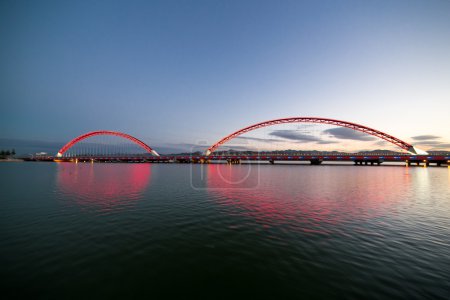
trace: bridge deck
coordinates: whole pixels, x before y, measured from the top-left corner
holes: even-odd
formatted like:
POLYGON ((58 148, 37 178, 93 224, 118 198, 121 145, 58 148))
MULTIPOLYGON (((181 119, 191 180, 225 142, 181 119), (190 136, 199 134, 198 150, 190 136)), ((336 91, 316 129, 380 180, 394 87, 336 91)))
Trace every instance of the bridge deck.
POLYGON ((219 162, 238 163, 247 161, 252 162, 268 162, 273 163, 277 161, 289 162, 302 161, 308 161, 314 164, 319 164, 322 162, 353 162, 356 164, 379 164, 385 162, 396 162, 412 164, 426 164, 435 163, 440 165, 450 163, 450 156, 438 155, 376 155, 370 155, 366 156, 362 155, 291 155, 236 155, 186 156, 165 156, 163 155, 158 157, 154 156, 142 157, 115 157, 111 156, 105 157, 92 157, 88 156, 76 157, 59 157, 45 160, 53 160, 59 162, 149 162, 160 163, 164 162, 187 163, 198 163, 219 162))

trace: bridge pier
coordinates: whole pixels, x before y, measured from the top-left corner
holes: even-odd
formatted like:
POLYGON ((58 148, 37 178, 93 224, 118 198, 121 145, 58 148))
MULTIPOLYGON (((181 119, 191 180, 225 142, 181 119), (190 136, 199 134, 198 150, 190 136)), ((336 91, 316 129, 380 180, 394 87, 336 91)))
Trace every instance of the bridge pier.
POLYGON ((241 164, 241 160, 239 159, 227 159, 227 164, 241 164))
POLYGON ((269 160, 269 163, 273 165, 274 165, 275 161, 273 160, 269 160))
POLYGON ((446 164, 449 166, 450 166, 450 161, 442 160, 443 159, 430 160, 426 159, 428 160, 422 160, 406 161, 407 166, 411 166, 412 164, 416 164, 416 166, 430 167, 430 164, 436 164, 437 167, 439 167, 446 164))
POLYGON ((321 159, 311 159, 310 162, 311 165, 319 165, 324 161, 321 159))
POLYGON ((190 160, 186 159, 177 159, 176 162, 179 163, 190 163, 190 160))
POLYGON ((354 160, 354 165, 366 165, 366 166, 370 164, 371 166, 375 165, 375 164, 379 166, 384 161, 381 159, 371 159, 363 160, 357 159, 359 160, 354 160))

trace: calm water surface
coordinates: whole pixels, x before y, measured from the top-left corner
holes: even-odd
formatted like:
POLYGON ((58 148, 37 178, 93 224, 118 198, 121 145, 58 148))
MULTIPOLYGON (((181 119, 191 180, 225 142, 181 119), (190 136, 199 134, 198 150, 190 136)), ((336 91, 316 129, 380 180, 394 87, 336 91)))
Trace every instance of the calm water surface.
POLYGON ((216 165, 142 164, 2 163, 0 167, 0 268, 2 292, 10 298, 130 298, 202 297, 212 299, 238 297, 304 298, 387 299, 448 299, 450 288, 450 169, 388 166, 372 167, 368 166, 216 165))

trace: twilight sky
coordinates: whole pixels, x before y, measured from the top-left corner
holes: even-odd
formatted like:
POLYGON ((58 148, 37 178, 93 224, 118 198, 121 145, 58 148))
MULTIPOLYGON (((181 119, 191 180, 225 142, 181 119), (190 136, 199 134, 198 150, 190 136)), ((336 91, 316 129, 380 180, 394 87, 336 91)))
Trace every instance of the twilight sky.
MULTIPOLYGON (((450 1, 223 1, 7 1, 0 1, 0 148, 20 139, 23 144, 41 142, 57 146, 84 132, 101 129, 122 131, 141 139, 155 148, 176 148, 205 141, 210 144, 239 128, 265 120, 293 116, 313 116, 334 118, 362 124, 388 133, 425 149, 450 148, 450 1)), ((305 138, 299 132, 289 135, 290 128, 274 128, 264 137, 289 140, 305 138)))

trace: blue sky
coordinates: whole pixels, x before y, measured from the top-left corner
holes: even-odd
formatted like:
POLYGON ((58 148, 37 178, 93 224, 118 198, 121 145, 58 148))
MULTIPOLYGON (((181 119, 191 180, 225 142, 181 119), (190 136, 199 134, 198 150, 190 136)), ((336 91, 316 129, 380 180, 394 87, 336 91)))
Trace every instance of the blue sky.
POLYGON ((176 147, 180 144, 211 143, 240 128, 260 121, 291 116, 319 116, 351 121, 381 130, 412 143, 417 136, 434 136, 424 148, 450 143, 450 1, 19 1, 1 1, 0 6, 0 118, 1 138, 63 143, 82 133, 98 129, 118 130, 136 136, 154 147, 176 147))

